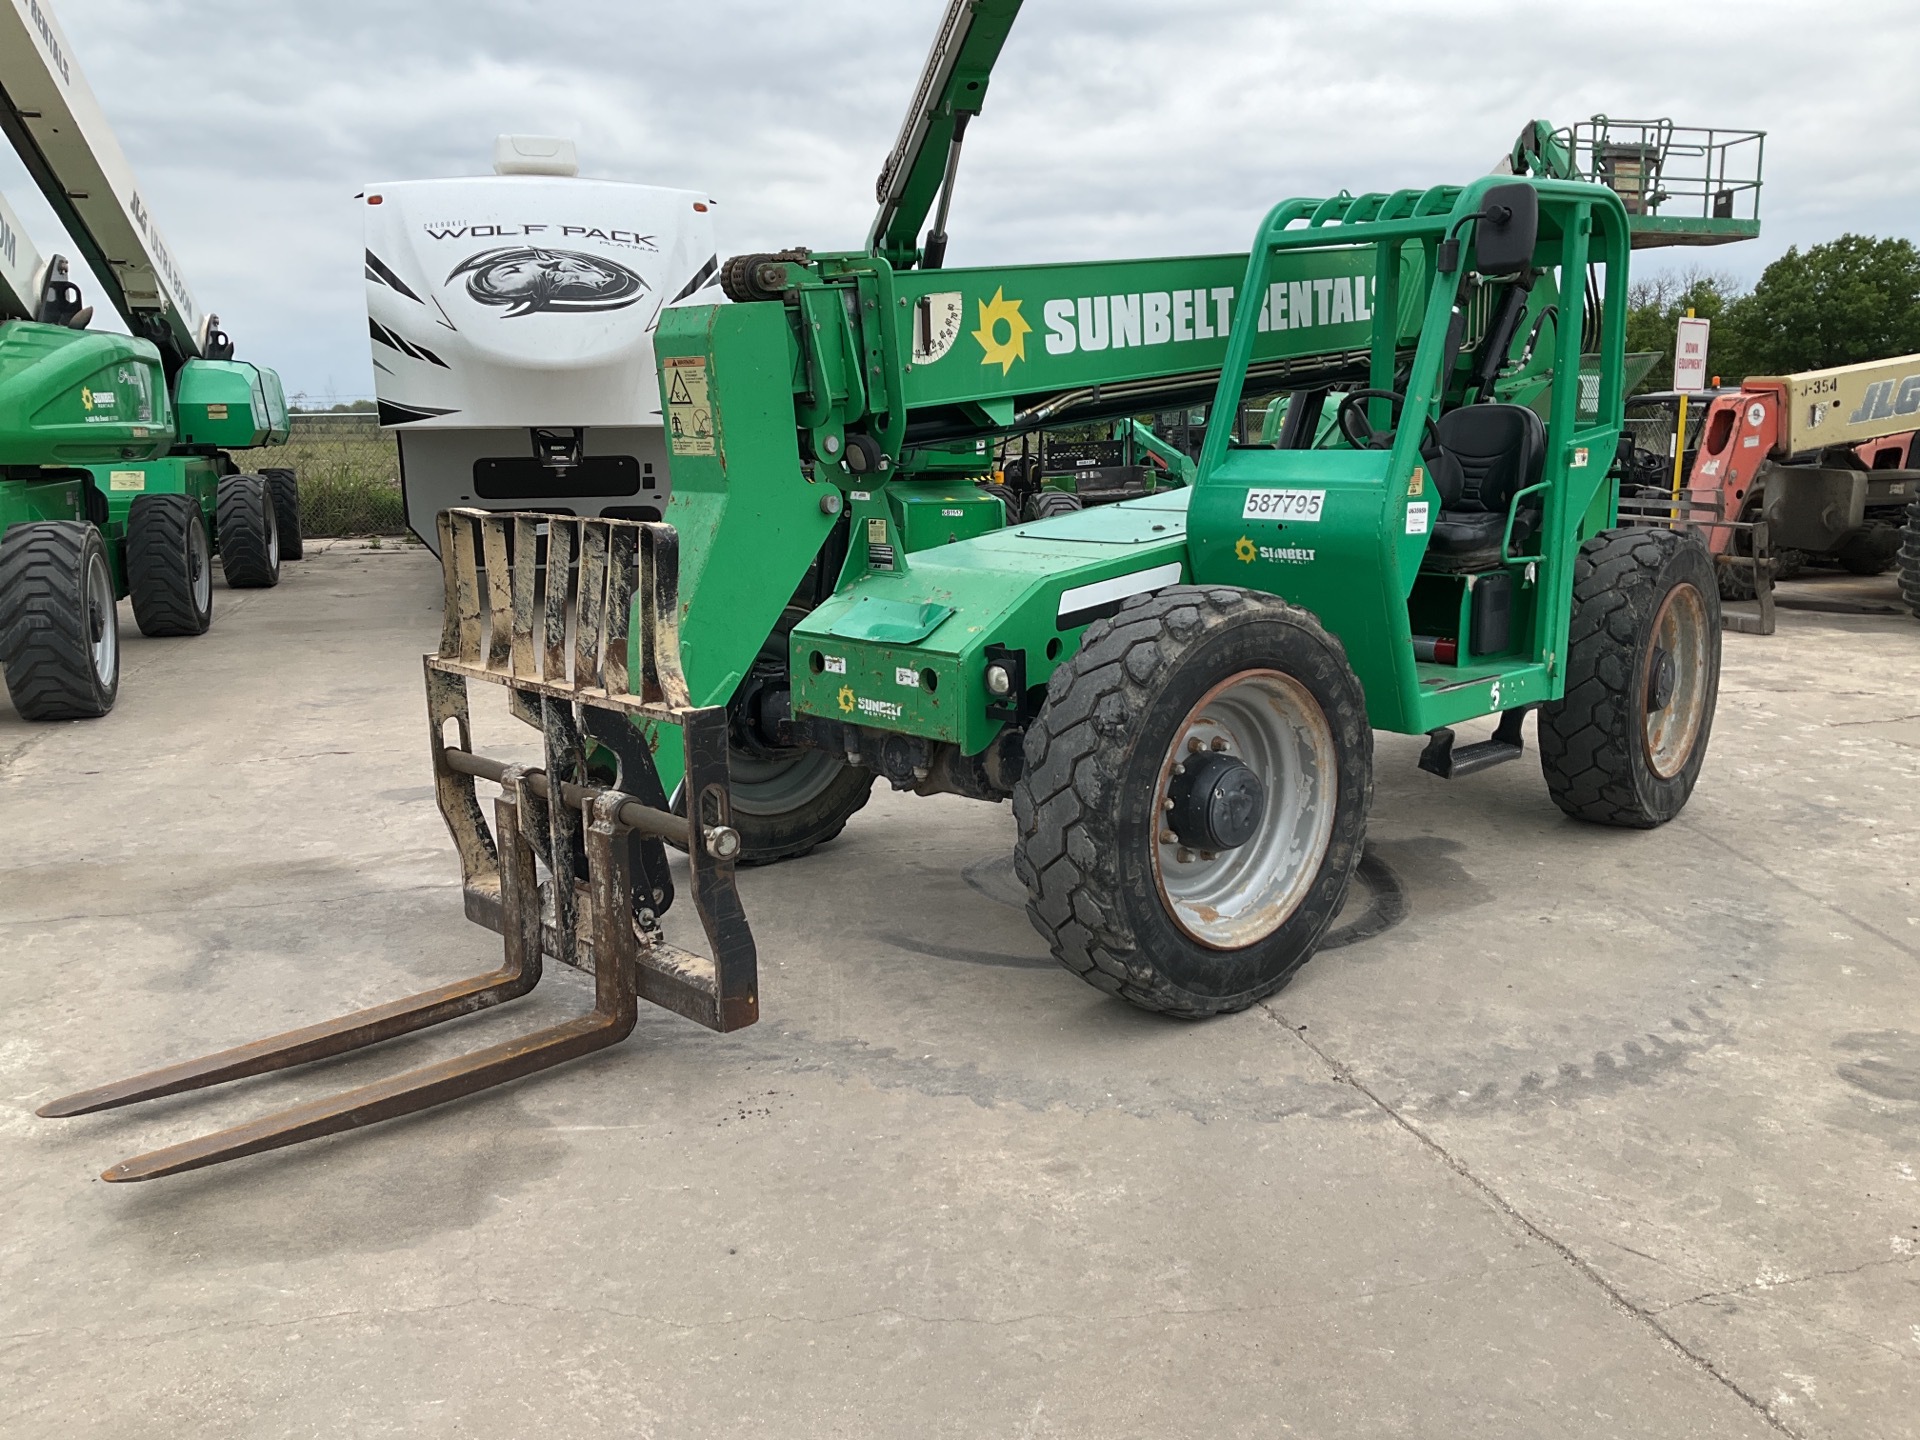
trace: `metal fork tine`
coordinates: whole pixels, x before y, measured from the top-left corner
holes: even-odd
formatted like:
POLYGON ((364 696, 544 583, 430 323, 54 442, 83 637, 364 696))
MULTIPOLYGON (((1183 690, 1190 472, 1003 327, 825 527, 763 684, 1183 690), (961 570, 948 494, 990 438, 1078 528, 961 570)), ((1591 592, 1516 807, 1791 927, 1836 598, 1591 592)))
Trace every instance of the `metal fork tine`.
POLYGON ((466 1055, 429 1065, 343 1094, 310 1102, 216 1133, 129 1159, 102 1173, 108 1182, 139 1181, 184 1172, 423 1110, 616 1044, 630 1033, 637 1020, 635 969, 637 942, 625 900, 629 893, 626 847, 613 816, 620 797, 602 797, 588 835, 596 946, 596 1005, 591 1014, 466 1055))
MULTIPOLYGON (((506 963, 499 969, 338 1018, 56 1099, 37 1109, 37 1115, 52 1118, 76 1116, 217 1085, 226 1081, 289 1068, 384 1041, 515 999, 531 990, 540 980, 542 962, 537 933, 525 923, 507 926, 506 963)), ((531 857, 521 839, 514 802, 505 795, 496 803, 496 825, 502 868, 518 863, 525 867, 524 875, 504 874, 503 893, 517 892, 516 880, 531 881, 531 857)))
POLYGON ((464 660, 479 661, 481 652, 480 614, 475 546, 475 523, 472 517, 464 514, 455 517, 451 551, 443 551, 443 559, 451 571, 450 583, 457 614, 443 625, 443 645, 446 632, 452 632, 456 639, 456 653, 464 660))
POLYGON ((601 687, 600 650, 607 575, 607 525, 583 520, 579 572, 579 589, 575 630, 574 663, 574 682, 577 689, 601 687))
POLYGON ((610 694, 625 694, 628 689, 628 641, 637 554, 636 530, 622 525, 613 529, 609 538, 607 593, 603 626, 604 636, 601 658, 601 683, 610 694))
POLYGON ((486 664, 490 670, 506 671, 510 668, 512 637, 512 575, 507 553, 507 520, 490 517, 483 522, 483 550, 487 571, 489 637, 486 664))
POLYGON ((441 658, 452 658, 458 655, 460 614, 455 543, 456 528, 463 528, 467 522, 456 518, 454 511, 444 510, 437 516, 437 524, 443 567, 444 600, 443 607, 443 628, 439 651, 441 658))
POLYGON ((542 640, 543 661, 542 678, 552 685, 566 685, 568 677, 567 646, 567 604, 570 568, 573 557, 574 519, 553 516, 548 522, 548 540, 542 640))
POLYGON ((516 515, 513 522, 514 554, 512 580, 512 619, 511 670, 516 677, 536 675, 534 642, 535 586, 537 575, 537 522, 532 515, 516 515))

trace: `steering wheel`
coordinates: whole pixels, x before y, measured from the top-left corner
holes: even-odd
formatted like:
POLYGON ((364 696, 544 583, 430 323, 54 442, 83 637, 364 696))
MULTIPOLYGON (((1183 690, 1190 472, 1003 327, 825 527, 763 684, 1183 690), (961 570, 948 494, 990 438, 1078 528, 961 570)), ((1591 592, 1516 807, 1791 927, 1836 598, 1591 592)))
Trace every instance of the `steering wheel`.
MULTIPOLYGON (((1357 449, 1380 450, 1390 449, 1394 442, 1405 398, 1403 393, 1380 389, 1363 389, 1348 393, 1340 403, 1336 417, 1337 427, 1357 449), (1375 431, 1361 406, 1370 399, 1385 399, 1392 403, 1392 425, 1386 430, 1375 431)), ((1437 429, 1430 415, 1423 415, 1427 438, 1436 449, 1440 443, 1437 429)))

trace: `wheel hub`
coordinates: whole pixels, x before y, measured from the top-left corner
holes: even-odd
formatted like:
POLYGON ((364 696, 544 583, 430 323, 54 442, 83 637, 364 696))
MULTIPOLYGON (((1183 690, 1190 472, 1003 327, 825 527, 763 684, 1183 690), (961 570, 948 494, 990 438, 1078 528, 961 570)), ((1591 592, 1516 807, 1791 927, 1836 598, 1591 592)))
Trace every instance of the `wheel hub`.
POLYGON ((1650 712, 1664 711, 1672 700, 1678 682, 1678 670, 1673 653, 1666 648, 1656 648, 1650 658, 1647 700, 1647 707, 1650 712))
POLYGON ((1171 827, 1182 845, 1201 851, 1214 852, 1238 849, 1257 833, 1266 811, 1266 792, 1258 775, 1240 759, 1230 754, 1211 751, 1182 766, 1169 787, 1171 827))

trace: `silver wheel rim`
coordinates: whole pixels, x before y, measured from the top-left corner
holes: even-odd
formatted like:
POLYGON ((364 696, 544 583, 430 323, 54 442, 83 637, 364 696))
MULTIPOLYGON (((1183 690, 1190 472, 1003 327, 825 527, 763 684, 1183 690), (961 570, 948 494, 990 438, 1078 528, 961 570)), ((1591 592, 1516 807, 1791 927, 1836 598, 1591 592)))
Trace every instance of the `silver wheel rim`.
POLYGON ((1154 874, 1163 904, 1181 930, 1204 945, 1222 950, 1243 948, 1271 935, 1293 914, 1311 886, 1330 843, 1337 798, 1337 762, 1331 726, 1316 699, 1297 679, 1272 669, 1241 672, 1215 687, 1185 716, 1162 763, 1155 795, 1155 819, 1161 825, 1154 846, 1154 874), (1222 750, 1251 767, 1266 789, 1266 810, 1258 829, 1246 845, 1212 854, 1183 847, 1165 825, 1173 780, 1188 756, 1222 750))
POLYGON ((280 561, 280 547, 276 512, 268 486, 263 480, 262 487, 267 535, 268 566, 270 570, 278 569, 280 561))
POLYGON ((93 669, 101 688, 110 688, 116 679, 118 658, 117 611, 112 579, 104 557, 97 554, 90 558, 87 573, 87 616, 91 637, 90 654, 93 669))
POLYGON ((729 791, 734 810, 750 815, 773 816, 788 813, 815 800, 830 788, 845 765, 837 756, 813 750, 791 758, 771 759, 754 756, 736 749, 729 754, 729 791))
POLYGON ((1649 767, 1662 779, 1673 779, 1684 768, 1694 748, 1704 718, 1709 666, 1709 644, 1705 603, 1699 591, 1690 584, 1680 584, 1666 595, 1654 619, 1646 657, 1638 682, 1644 714, 1643 737, 1649 767), (1655 653, 1662 650, 1672 656, 1675 673, 1674 689, 1666 706, 1655 711, 1646 703, 1655 653))
POLYGON ((210 555, 204 524, 196 517, 189 524, 187 559, 191 592, 196 613, 205 614, 210 607, 212 582, 210 555))

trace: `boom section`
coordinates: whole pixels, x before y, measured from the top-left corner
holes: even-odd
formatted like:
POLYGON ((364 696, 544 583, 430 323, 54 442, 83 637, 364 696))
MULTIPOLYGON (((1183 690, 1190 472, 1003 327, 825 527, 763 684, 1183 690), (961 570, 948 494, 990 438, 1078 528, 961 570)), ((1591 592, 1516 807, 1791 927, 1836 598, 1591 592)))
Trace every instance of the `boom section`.
MULTIPOLYGON (((833 463, 845 457, 855 480, 865 471, 963 470, 982 439, 1042 426, 1097 421, 1205 399, 1213 390, 1235 325, 1252 323, 1252 378, 1271 389, 1363 378, 1372 357, 1379 276, 1372 252, 1334 245, 1291 252, 1275 265, 1251 308, 1243 302, 1245 254, 903 272, 868 254, 826 255, 761 265, 760 274, 776 271, 793 339, 794 412, 805 454, 833 463)), ((1387 328, 1410 345, 1420 326, 1418 306, 1409 302, 1387 328)), ((1410 277, 1420 260, 1411 249, 1402 259, 1410 277)))
POLYGON ((18 217, 5 200, 4 196, 0 196, 0 321, 33 319, 38 304, 42 259, 18 217))
POLYGON ((41 0, 8 0, 0 5, 0 126, 131 330, 158 345, 172 367, 203 352, 202 317, 171 251, 151 218, 131 168, 58 23, 41 0))
POLYGON ((951 0, 915 88, 902 129, 875 182, 879 208, 869 234, 867 249, 903 269, 919 262, 938 269, 945 253, 945 217, 967 123, 981 110, 992 68, 1021 7, 1021 0, 951 0), (939 216, 923 253, 919 240, 919 229, 939 198, 939 216))

